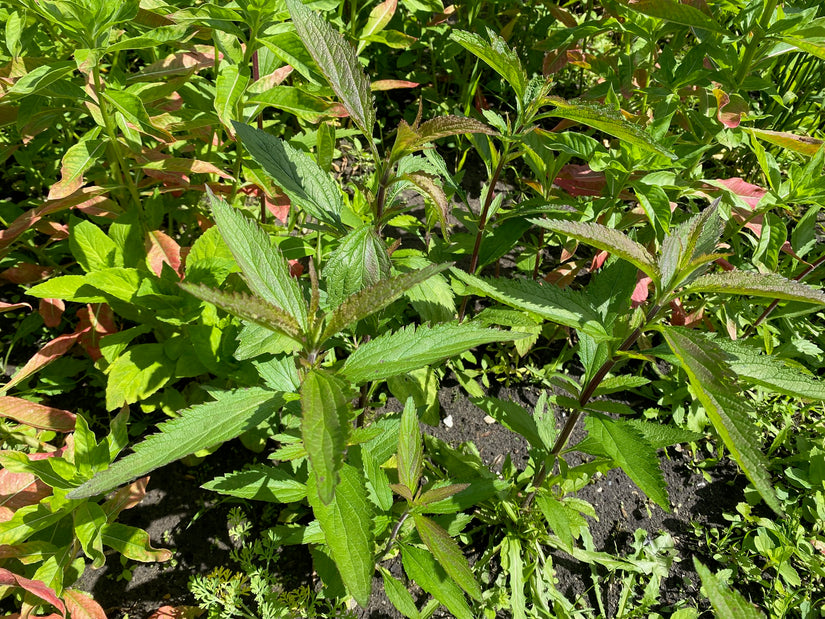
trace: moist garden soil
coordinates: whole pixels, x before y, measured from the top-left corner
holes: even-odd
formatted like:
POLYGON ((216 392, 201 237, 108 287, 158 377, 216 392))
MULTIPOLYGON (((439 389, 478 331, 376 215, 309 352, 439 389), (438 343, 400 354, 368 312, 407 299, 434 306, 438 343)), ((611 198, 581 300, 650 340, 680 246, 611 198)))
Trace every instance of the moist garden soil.
MULTIPOLYGON (((145 499, 136 507, 121 514, 119 522, 147 529, 155 546, 172 548, 175 557, 166 563, 123 565, 115 552, 99 571, 89 568, 76 586, 92 593, 111 619, 146 618, 160 607, 196 604, 186 585, 193 574, 206 574, 220 566, 234 568, 229 556, 233 543, 228 534, 227 515, 231 505, 239 502, 198 488, 202 483, 253 461, 266 461, 234 441, 223 446, 197 466, 189 467, 178 461, 153 473, 145 499)), ((634 531, 640 527, 653 536, 665 531, 673 537, 678 556, 660 590, 662 609, 685 599, 701 605, 698 577, 693 569, 692 556, 713 564, 700 540, 693 533, 693 522, 708 526, 726 526, 723 514, 732 511, 742 498, 746 480, 734 465, 722 464, 710 469, 710 483, 692 467, 693 456, 677 447, 662 453, 662 466, 673 508, 670 514, 650 502, 622 471, 615 469, 580 491, 577 496, 593 504, 600 520, 589 520, 596 549, 621 556, 629 554, 634 531)), ((435 428, 421 424, 423 430, 456 446, 465 441, 473 441, 487 465, 498 471, 507 454, 520 469, 527 460, 527 445, 521 437, 486 419, 484 413, 470 402, 455 382, 445 380, 439 395, 443 422, 435 428)), ((580 599, 586 605, 598 609, 594 587, 598 587, 609 616, 615 611, 621 591, 621 581, 600 568, 595 571, 561 551, 553 551, 558 589, 569 599, 580 599)), ((302 585, 319 586, 306 547, 284 547, 277 563, 278 578, 286 591, 302 585)), ((379 578, 375 580, 369 608, 358 611, 363 619, 393 619, 401 617, 386 598, 379 578)), ((540 392, 537 386, 526 384, 509 388, 493 388, 491 395, 517 402, 531 410, 540 392)), ((255 524, 270 526, 276 521, 272 513, 264 514, 265 504, 246 503, 244 508, 255 524)), ((392 572, 400 576, 400 565, 389 565, 392 572)), ((391 401, 387 409, 400 410, 397 402, 391 401)), ((426 595, 414 590, 423 599, 426 595)))

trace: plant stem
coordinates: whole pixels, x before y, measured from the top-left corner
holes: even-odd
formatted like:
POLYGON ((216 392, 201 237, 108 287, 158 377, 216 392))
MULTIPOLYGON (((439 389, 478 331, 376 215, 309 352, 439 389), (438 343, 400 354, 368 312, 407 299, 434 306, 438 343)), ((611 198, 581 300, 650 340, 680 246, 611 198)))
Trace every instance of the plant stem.
POLYGON ((752 36, 746 47, 744 56, 738 70, 735 79, 736 87, 737 91, 741 86, 750 69, 752 63, 757 50, 764 37, 764 33, 770 24, 770 20, 775 10, 778 0, 767 0, 762 15, 752 36))
POLYGON ((409 508, 407 508, 402 514, 399 520, 391 533, 387 544, 383 550, 379 555, 379 560, 387 554, 391 549, 395 542, 399 532, 403 524, 410 515, 409 508))
MULTIPOLYGON (((470 264, 468 271, 471 275, 475 274, 478 264, 481 243, 483 238, 488 216, 489 210, 494 197, 494 191, 508 157, 510 148, 509 142, 506 142, 503 146, 498 163, 491 177, 486 197, 480 214, 477 232, 470 264)), ((463 322, 469 297, 465 296, 463 300, 459 314, 459 322, 463 322)))
POLYGON ((385 165, 379 181, 379 184, 377 189, 375 207, 376 227, 376 231, 380 231, 381 227, 382 227, 381 220, 384 214, 386 197, 386 191, 389 180, 392 167, 388 161, 385 165))
POLYGON ((529 507, 538 489, 546 479, 548 471, 546 462, 551 460, 554 467, 560 453, 564 448, 578 421, 583 413, 583 409, 590 400, 598 387, 610 371, 620 359, 619 353, 629 350, 635 343, 646 328, 655 318, 663 306, 657 303, 652 306, 645 317, 645 321, 632 332, 623 342, 612 357, 605 361, 583 389, 578 400, 580 410, 573 411, 560 432, 547 459, 538 469, 532 483, 533 489, 523 502, 522 508, 529 507))
MULTIPOLYGON (((260 75, 258 51, 256 50, 252 55, 252 79, 253 83, 260 79, 260 75)), ((266 198, 262 189, 260 189, 259 197, 260 211, 260 219, 261 223, 266 223, 267 214, 266 205, 266 198)), ((263 122, 262 115, 260 112, 256 117, 257 128, 262 131, 263 129, 263 122)))

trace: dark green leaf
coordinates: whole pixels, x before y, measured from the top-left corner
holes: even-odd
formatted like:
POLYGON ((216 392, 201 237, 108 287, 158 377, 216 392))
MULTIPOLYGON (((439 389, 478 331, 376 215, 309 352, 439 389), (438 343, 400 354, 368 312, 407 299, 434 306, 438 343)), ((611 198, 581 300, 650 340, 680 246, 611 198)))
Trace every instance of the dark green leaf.
POLYGON ((820 305, 825 305, 825 293, 817 289, 800 282, 788 279, 774 273, 764 273, 746 272, 737 270, 708 274, 700 277, 686 287, 683 292, 692 293, 718 293, 748 295, 776 299, 814 303, 820 305))
POLYGON ((414 514, 413 516, 416 528, 421 538, 450 577, 469 595, 477 601, 481 601, 481 590, 465 558, 458 545, 447 533, 444 529, 428 518, 422 515, 414 514))
POLYGON ((694 566, 701 579, 703 588, 715 611, 717 617, 729 619, 764 619, 765 615, 758 610, 736 591, 729 588, 695 557, 693 559, 694 566))
POLYGON ((429 551, 406 545, 401 547, 403 565, 406 572, 423 590, 429 593, 449 610, 456 619, 474 619, 461 590, 446 573, 429 551))
POLYGON ((348 297, 362 290, 376 285, 380 281, 389 277, 391 265, 385 244, 379 237, 372 226, 363 226, 349 233, 342 241, 336 250, 329 256, 323 273, 327 282, 328 303, 333 308, 337 307, 348 297))
POLYGON ((414 493, 417 491, 423 462, 423 446, 419 426, 419 421, 414 400, 410 397, 406 401, 399 430, 397 460, 397 465, 399 481, 414 493))
POLYGON ((694 6, 674 0, 635 0, 637 1, 624 3, 626 7, 643 14, 682 25, 717 32, 723 34, 729 33, 712 18, 694 6))

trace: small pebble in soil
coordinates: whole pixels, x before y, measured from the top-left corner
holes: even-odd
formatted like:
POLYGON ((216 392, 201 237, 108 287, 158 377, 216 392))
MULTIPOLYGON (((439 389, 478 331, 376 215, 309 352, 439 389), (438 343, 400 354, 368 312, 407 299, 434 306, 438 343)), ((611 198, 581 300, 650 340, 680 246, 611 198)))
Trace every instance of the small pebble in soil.
POLYGON ((493 424, 495 423, 495 419, 492 417, 488 415, 486 415, 483 420, 487 424, 493 424))
POLYGON ((454 424, 453 420, 452 415, 449 415, 443 419, 443 421, 444 425, 448 428, 452 428, 454 424))

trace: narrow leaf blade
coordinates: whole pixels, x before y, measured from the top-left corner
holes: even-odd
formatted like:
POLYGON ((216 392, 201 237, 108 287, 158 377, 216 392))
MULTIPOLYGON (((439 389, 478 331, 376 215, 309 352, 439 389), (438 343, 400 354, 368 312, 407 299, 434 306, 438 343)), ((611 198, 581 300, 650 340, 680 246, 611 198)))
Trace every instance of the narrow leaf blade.
POLYGON ((414 514, 414 521, 418 532, 421 538, 450 577, 469 595, 477 601, 481 601, 481 590, 471 571, 466 559, 457 544, 442 527, 423 515, 414 514))
POLYGON ((764 273, 746 272, 737 270, 704 275, 698 278, 685 288, 685 292, 694 293, 721 293, 746 295, 825 305, 825 293, 806 284, 771 273, 764 273))

